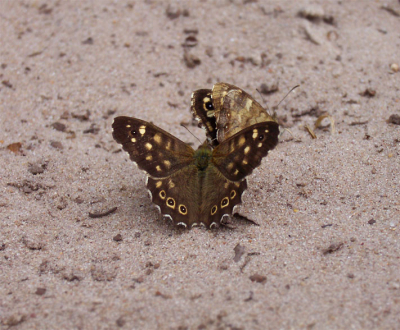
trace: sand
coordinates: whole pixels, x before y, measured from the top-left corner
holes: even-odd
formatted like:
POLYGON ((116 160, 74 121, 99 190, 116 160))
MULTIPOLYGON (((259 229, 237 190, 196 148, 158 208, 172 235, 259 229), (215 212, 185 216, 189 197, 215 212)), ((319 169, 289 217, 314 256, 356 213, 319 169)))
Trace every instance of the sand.
POLYGON ((0 216, 0 329, 399 329, 400 319, 400 165, 400 94, 399 49, 400 3, 396 1, 168 1, 5 1, 0 1, 0 216), (160 219, 146 192, 144 173, 135 167, 111 136, 111 124, 114 116, 125 115, 148 120, 196 147, 200 142, 179 124, 183 123, 202 141, 205 133, 193 123, 190 111, 190 94, 198 88, 211 88, 216 81, 238 85, 271 111, 294 85, 301 84, 276 109, 281 125, 287 129, 277 146, 247 180, 249 188, 238 211, 258 224, 236 218, 231 221, 234 228, 177 230, 160 219), (305 128, 326 112, 335 120, 334 134, 329 119, 324 119, 313 140, 305 128), (90 218, 88 213, 102 213, 117 207, 114 212, 99 218, 90 218), (262 98, 256 89, 263 89, 262 98))

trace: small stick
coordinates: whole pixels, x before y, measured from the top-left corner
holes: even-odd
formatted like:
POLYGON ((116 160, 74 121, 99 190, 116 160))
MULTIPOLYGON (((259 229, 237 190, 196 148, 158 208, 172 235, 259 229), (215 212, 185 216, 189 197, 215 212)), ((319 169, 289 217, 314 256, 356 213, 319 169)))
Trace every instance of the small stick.
POLYGON ((117 207, 113 207, 113 208, 109 210, 102 213, 93 213, 89 212, 89 217, 92 218, 99 218, 104 217, 115 212, 117 209, 117 207))

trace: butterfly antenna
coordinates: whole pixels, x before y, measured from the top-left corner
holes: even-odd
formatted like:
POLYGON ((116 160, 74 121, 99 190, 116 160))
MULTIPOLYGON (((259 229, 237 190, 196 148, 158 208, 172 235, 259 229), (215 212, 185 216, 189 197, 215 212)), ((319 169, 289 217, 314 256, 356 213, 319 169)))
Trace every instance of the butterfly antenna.
POLYGON ((256 90, 259 94, 264 104, 266 103, 264 99, 262 94, 259 89, 256 89, 256 90))
POLYGON ((277 105, 275 108, 278 108, 279 106, 286 98, 291 92, 300 86, 301 85, 297 85, 293 87, 284 97, 277 105))
POLYGON ((182 128, 183 127, 193 136, 201 143, 199 144, 203 143, 197 138, 198 137, 194 135, 185 125, 181 123, 182 128))

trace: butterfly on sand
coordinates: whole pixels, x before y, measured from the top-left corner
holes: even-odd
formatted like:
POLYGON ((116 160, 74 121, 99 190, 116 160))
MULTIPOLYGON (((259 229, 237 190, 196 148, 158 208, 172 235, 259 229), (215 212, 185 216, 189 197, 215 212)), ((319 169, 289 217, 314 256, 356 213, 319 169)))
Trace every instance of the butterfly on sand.
POLYGON ((279 127, 275 121, 268 121, 254 124, 225 139, 214 148, 205 142, 195 150, 187 144, 160 128, 148 122, 133 117, 115 117, 112 125, 114 138, 129 155, 131 160, 147 173, 148 177, 147 184, 152 200, 158 207, 162 216, 173 221, 176 225, 188 228, 204 224, 207 228, 215 228, 224 222, 224 218, 231 216, 235 206, 241 202, 242 193, 247 187, 245 177, 252 173, 254 169, 260 165, 261 161, 278 143, 279 127))
POLYGON ((212 89, 204 89, 196 90, 192 95, 191 110, 194 117, 199 121, 199 125, 205 129, 207 137, 211 144, 215 146, 244 129, 257 123, 266 122, 277 122, 253 97, 241 89, 233 85, 225 83, 216 83, 212 89))

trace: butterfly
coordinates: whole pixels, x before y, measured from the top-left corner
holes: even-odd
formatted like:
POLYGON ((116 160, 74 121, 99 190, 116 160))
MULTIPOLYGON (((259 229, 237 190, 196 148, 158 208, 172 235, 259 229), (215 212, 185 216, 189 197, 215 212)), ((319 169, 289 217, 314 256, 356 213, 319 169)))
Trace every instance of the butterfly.
POLYGON ((131 160, 147 173, 148 177, 146 184, 151 196, 152 201, 159 209, 162 217, 173 221, 176 225, 188 228, 204 224, 207 228, 215 228, 224 222, 224 218, 231 216, 235 207, 241 202, 241 197, 247 186, 245 178, 260 164, 262 160, 278 143, 279 127, 276 122, 271 121, 254 124, 229 137, 214 147, 210 146, 207 141, 200 145, 197 150, 160 128, 148 122, 136 118, 120 116, 115 118, 112 125, 113 131, 113 137, 129 155, 131 160))
POLYGON ((211 90, 207 89, 196 90, 192 95, 191 110, 193 115, 199 122, 199 126, 202 126, 206 131, 207 138, 211 141, 212 145, 217 145, 240 131, 257 123, 264 122, 277 122, 253 97, 241 89, 233 85, 225 83, 216 83, 211 90))

